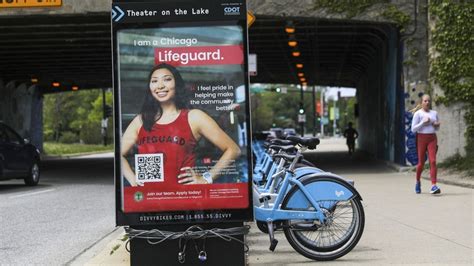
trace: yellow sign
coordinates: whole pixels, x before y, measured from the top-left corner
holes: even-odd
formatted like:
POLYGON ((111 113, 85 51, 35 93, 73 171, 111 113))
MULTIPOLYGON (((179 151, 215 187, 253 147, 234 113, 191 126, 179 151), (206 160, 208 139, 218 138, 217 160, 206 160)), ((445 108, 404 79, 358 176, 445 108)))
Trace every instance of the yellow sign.
POLYGON ((251 11, 247 11, 247 24, 248 28, 255 22, 256 18, 251 11))
POLYGON ((10 8, 29 7, 58 7, 62 5, 62 0, 0 0, 0 8, 10 8))

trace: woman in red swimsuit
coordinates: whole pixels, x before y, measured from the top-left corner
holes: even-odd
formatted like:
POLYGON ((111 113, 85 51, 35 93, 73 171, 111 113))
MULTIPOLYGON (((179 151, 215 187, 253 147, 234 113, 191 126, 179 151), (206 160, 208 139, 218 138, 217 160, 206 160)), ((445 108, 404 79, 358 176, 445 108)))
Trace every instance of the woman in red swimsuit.
POLYGON ((164 177, 160 184, 174 186, 180 184, 210 184, 218 177, 220 173, 230 166, 240 154, 240 148, 219 126, 209 115, 199 109, 187 109, 186 97, 178 97, 186 94, 183 80, 177 69, 170 65, 164 63, 154 67, 149 76, 149 89, 146 93, 145 101, 140 114, 135 117, 127 128, 123 135, 121 153, 122 157, 123 175, 132 186, 143 185, 143 183, 137 181, 134 172, 125 157, 132 149, 134 145, 138 145, 138 154, 153 154, 163 166, 164 177), (197 143, 203 136, 223 152, 216 164, 208 172, 198 173, 194 170, 195 162, 195 156, 194 149, 197 143))

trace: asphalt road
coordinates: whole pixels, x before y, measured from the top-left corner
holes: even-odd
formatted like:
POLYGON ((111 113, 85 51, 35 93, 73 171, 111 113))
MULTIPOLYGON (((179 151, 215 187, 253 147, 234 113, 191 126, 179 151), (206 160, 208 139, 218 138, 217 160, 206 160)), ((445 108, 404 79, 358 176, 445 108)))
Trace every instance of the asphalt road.
POLYGON ((42 174, 39 185, 35 187, 25 187, 22 180, 0 182, 0 265, 64 265, 114 229, 115 222, 114 211, 114 197, 113 158, 89 158, 62 160, 45 161, 42 166, 42 174))

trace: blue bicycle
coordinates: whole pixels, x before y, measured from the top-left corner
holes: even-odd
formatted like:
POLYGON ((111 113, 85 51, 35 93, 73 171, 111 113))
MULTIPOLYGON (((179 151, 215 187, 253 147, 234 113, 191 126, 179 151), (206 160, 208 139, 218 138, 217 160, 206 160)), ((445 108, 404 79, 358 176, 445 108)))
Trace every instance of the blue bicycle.
MULTIPOLYGON (((304 256, 314 260, 333 260, 343 256, 352 250, 361 238, 365 222, 365 217, 360 195, 352 185, 341 177, 321 170, 317 168, 306 167, 302 172, 295 167, 303 160, 302 152, 307 149, 314 149, 320 143, 318 138, 299 138, 293 136, 287 140, 298 146, 295 153, 289 145, 271 147, 276 151, 267 160, 279 161, 276 167, 273 161, 273 174, 268 176, 267 180, 259 185, 254 182, 254 206, 255 218, 260 230, 268 232, 270 240, 270 250, 274 251, 278 242, 274 236, 274 231, 282 229, 289 243, 296 251, 304 256)), ((271 167, 266 167, 266 173, 271 172, 271 167)))

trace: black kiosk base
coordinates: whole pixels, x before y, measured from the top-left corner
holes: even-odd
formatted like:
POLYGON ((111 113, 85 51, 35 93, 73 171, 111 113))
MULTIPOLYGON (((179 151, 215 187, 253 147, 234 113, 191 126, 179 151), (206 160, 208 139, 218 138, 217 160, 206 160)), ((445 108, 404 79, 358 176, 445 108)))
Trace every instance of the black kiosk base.
MULTIPOLYGON (((130 257, 132 266, 151 265, 161 265, 165 266, 180 265, 197 265, 220 266, 224 265, 229 266, 241 266, 246 265, 245 248, 243 244, 233 240, 229 242, 218 237, 210 237, 205 240, 201 239, 196 241, 188 240, 186 246, 184 262, 179 262, 178 254, 182 251, 185 241, 181 239, 181 251, 179 245, 179 239, 167 240, 159 244, 149 244, 146 239, 135 238, 130 241, 130 257), (198 257, 203 249, 203 244, 207 257, 205 261, 201 261, 198 257)), ((132 227, 133 229, 146 230, 157 229, 165 231, 180 232, 186 231, 191 225, 172 225, 168 226, 132 227)), ((243 223, 234 223, 206 224, 199 225, 204 229, 242 227, 243 223)), ((244 235, 239 235, 234 237, 244 242, 244 235)))

